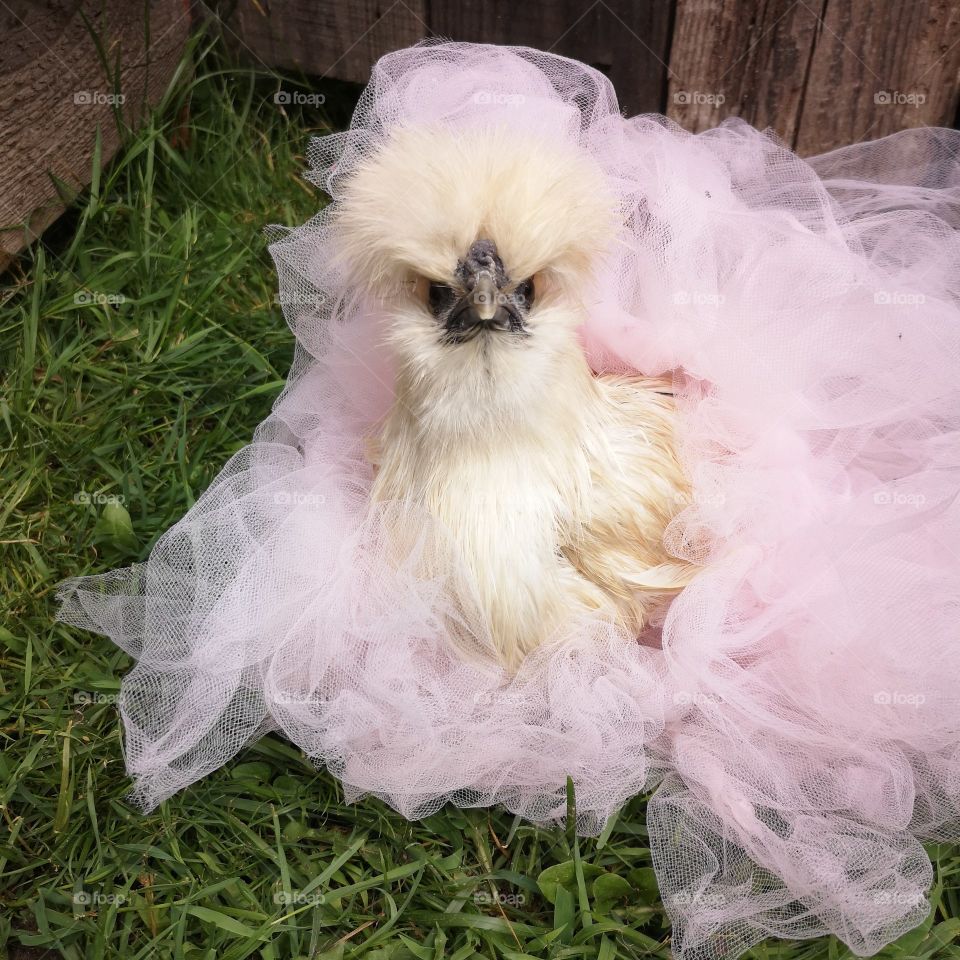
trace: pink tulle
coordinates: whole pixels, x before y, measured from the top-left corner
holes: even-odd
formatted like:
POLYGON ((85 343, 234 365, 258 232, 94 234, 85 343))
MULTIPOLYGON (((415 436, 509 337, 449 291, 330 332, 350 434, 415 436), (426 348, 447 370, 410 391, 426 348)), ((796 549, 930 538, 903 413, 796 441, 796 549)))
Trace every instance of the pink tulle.
POLYGON ((566 776, 576 783, 580 831, 594 833, 627 798, 659 784, 647 810, 661 894, 674 922, 674 950, 685 960, 734 957, 766 935, 800 938, 834 933, 860 955, 873 952, 925 918, 932 869, 920 841, 957 839, 960 797, 960 510, 957 499, 960 470, 960 133, 921 128, 803 161, 772 137, 735 120, 695 137, 656 115, 624 120, 608 82, 590 67, 523 48, 436 44, 399 51, 379 61, 349 130, 313 143, 313 177, 335 200, 354 167, 399 124, 492 121, 567 139, 599 161, 623 205, 625 225, 616 254, 598 275, 584 341, 595 367, 676 373, 683 461, 694 486, 691 500, 667 531, 673 553, 705 564, 703 573, 672 603, 659 646, 642 645, 600 623, 577 624, 566 643, 538 651, 513 679, 458 658, 447 641, 445 578, 424 582, 385 556, 382 511, 400 511, 416 534, 414 549, 449 557, 449 577, 462 575, 440 529, 401 504, 371 512, 363 438, 391 403, 391 374, 377 336, 378 309, 348 288, 329 257, 337 242, 328 211, 274 241, 284 311, 299 342, 289 381, 270 416, 185 517, 161 538, 145 564, 67 583, 61 619, 108 635, 138 659, 121 686, 127 757, 139 800, 148 808, 213 770, 267 730, 279 730, 342 780, 349 797, 374 793, 408 817, 424 817, 444 803, 501 804, 537 822, 562 817, 566 776))

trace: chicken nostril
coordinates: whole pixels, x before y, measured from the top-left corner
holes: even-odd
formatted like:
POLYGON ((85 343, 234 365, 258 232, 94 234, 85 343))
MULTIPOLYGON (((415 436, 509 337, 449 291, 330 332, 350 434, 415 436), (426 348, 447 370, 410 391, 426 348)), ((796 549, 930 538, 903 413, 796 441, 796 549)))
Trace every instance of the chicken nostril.
POLYGON ((510 281, 494 242, 488 239, 477 239, 470 247, 465 257, 459 261, 456 270, 456 277, 463 285, 465 289, 472 290, 480 274, 486 272, 492 276, 494 284, 497 288, 501 288, 510 281))

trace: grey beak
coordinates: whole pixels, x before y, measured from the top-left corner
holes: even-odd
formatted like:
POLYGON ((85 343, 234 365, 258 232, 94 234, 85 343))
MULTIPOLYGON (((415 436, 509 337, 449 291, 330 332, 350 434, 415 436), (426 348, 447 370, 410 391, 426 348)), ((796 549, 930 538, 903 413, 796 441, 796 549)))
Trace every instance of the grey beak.
POLYGON ((526 335, 523 317, 517 307, 503 291, 510 281, 492 240, 480 239, 472 244, 465 257, 457 265, 456 276, 465 293, 449 312, 444 323, 447 342, 462 343, 472 339, 485 330, 494 330, 526 335))
POLYGON ((499 291, 493 275, 489 270, 483 269, 476 274, 472 292, 472 296, 475 312, 481 321, 489 321, 493 319, 496 313, 498 306, 499 291))

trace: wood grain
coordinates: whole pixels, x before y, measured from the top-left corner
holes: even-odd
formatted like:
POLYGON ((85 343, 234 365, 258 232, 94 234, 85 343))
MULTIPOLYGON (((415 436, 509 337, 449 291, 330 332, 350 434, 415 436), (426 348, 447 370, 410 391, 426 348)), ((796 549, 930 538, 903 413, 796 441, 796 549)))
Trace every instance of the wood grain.
POLYGON ((126 123, 135 123, 147 106, 160 100, 179 60, 189 25, 188 11, 182 0, 150 0, 149 9, 150 46, 145 48, 144 3, 112 0, 82 5, 78 0, 46 0, 40 3, 5 0, 0 17, 4 42, 0 46, 0 169, 3 178, 0 193, 0 269, 14 253, 42 231, 64 209, 60 191, 78 188, 90 182, 96 130, 102 130, 102 162, 109 160, 119 145, 116 110, 126 123), (109 69, 103 67, 92 37, 79 12, 83 5, 104 50, 109 69), (110 76, 119 63, 118 77, 110 76))
POLYGON ((698 131, 712 127, 728 116, 740 116, 757 127, 771 127, 802 155, 813 155, 847 143, 870 139, 917 125, 953 125, 960 93, 960 7, 952 0, 902 0, 883 3, 845 0, 679 0, 670 58, 671 75, 667 114, 689 130, 698 131))
MULTIPOLYGON (((693 132, 710 128, 729 116, 740 116, 757 127, 770 127, 804 156, 919 125, 953 125, 960 106, 960 5, 954 0, 546 0, 461 0, 237 0, 220 11, 220 30, 230 45, 261 65, 364 83, 377 57, 431 35, 469 41, 528 45, 585 61, 611 77, 625 114, 661 110, 693 132)), ((144 50, 143 3, 124 0, 7 0, 0 7, 0 167, 0 265, 58 214, 62 206, 54 181, 77 187, 88 182, 96 127, 102 129, 104 162, 119 144, 110 96, 119 89, 126 98, 120 109, 128 123, 162 95, 179 57, 188 28, 191 0, 149 0, 150 50, 144 50), (119 88, 102 65, 79 10, 86 9, 112 63, 120 57, 119 88), (76 102, 86 92, 92 102, 76 102)))
POLYGON ((518 3, 513 0, 463 0, 416 0, 344 2, 340 0, 239 0, 231 13, 223 16, 225 38, 237 49, 265 65, 299 69, 309 74, 366 83, 374 61, 382 54, 431 36, 463 41, 527 45, 578 58, 596 67, 612 79, 624 105, 631 112, 662 110, 666 92, 667 60, 674 0, 650 0, 644 4, 625 0, 560 0, 556 2, 518 3))
POLYGON ((677 18, 671 51, 671 78, 666 114, 694 133, 711 128, 729 116, 738 116, 761 128, 770 127, 789 143, 794 142, 802 115, 805 87, 817 29, 816 14, 796 0, 678 0, 677 18))
POLYGON ((906 128, 927 125, 951 126, 956 116, 960 91, 960 6, 953 0, 913 0, 909 2, 855 3, 828 0, 813 52, 796 146, 801 155, 816 154, 847 143, 873 139, 906 128))
POLYGON ((366 84, 373 64, 384 53, 413 44, 427 35, 426 0, 269 0, 238 0, 232 10, 220 14, 224 39, 237 53, 263 65, 299 70, 317 77, 330 77, 366 84))
POLYGON ((666 96, 671 25, 675 0, 650 0, 640 3, 629 0, 597 0, 591 3, 580 0, 561 0, 557 2, 523 3, 507 0, 453 2, 449 0, 433 0, 430 10, 430 25, 435 35, 455 40, 526 45, 578 59, 598 69, 612 79, 623 109, 629 114, 663 110, 666 96))

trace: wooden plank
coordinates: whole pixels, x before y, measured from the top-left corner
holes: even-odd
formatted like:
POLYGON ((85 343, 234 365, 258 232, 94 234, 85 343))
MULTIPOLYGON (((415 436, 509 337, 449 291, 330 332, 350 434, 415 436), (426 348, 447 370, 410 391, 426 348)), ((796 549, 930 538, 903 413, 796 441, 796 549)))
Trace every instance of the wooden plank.
POLYGON ((924 125, 952 125, 957 112, 960 87, 960 6, 952 0, 894 0, 882 3, 851 3, 847 0, 679 0, 670 61, 671 74, 667 115, 695 133, 714 126, 729 116, 740 116, 758 128, 771 127, 803 156, 816 154, 848 143, 879 137, 908 127, 924 125))
POLYGON ((528 45, 579 59, 598 68, 615 83, 623 105, 630 113, 664 109, 669 34, 674 0, 651 0, 645 4, 626 0, 596 0, 590 5, 577 0, 561 0, 555 3, 517 3, 513 0, 405 0, 391 4, 368 0, 347 3, 337 0, 241 0, 224 22, 224 37, 237 49, 265 65, 365 83, 375 60, 386 52, 415 43, 427 35, 472 42, 528 45))
POLYGON ((611 79, 617 91, 622 109, 629 114, 663 110, 667 87, 667 65, 674 0, 650 0, 642 4, 629 0, 597 0, 591 4, 578 0, 519 4, 514 0, 434 0, 430 9, 430 25, 435 35, 462 41, 526 45, 578 59, 597 68, 611 79))
POLYGON ((850 3, 846 0, 827 0, 822 25, 817 34, 796 145, 802 155, 813 155, 850 142, 874 139, 902 129, 926 125, 951 126, 956 118, 960 93, 960 5, 954 0, 912 0, 908 2, 850 3))
POLYGON ((426 0, 348 0, 270 0, 239 0, 231 12, 220 14, 225 42, 236 52, 262 65, 362 83, 368 81, 371 66, 384 53, 413 44, 427 35, 426 0))
MULTIPOLYGON (((671 76, 666 114, 693 133, 712 128, 728 116, 739 116, 755 126, 772 128, 789 143, 793 144, 800 123, 806 81, 817 28, 817 16, 811 0, 679 0, 670 59, 671 76)), ((815 0, 818 7, 824 0, 815 0)))
POLYGON ((960 5, 953 0, 886 0, 882 3, 851 3, 847 0, 598 0, 564 0, 518 3, 513 0, 400 0, 384 8, 375 0, 240 0, 225 32, 265 64, 365 83, 374 60, 383 53, 431 35, 457 40, 527 45, 579 59, 600 69, 614 82, 625 114, 660 110, 693 132, 713 127, 729 116, 740 116, 757 127, 774 129, 787 143, 807 155, 909 126, 953 123, 960 94, 960 5))
POLYGON ((134 122, 148 105, 159 101, 179 60, 189 25, 189 10, 182 0, 150 0, 149 9, 150 48, 145 50, 144 4, 113 0, 82 4, 79 0, 49 0, 41 5, 23 0, 5 0, 0 18, 4 31, 0 59, 0 267, 63 211, 55 179, 74 189, 89 184, 97 126, 102 130, 102 161, 107 162, 120 144, 114 111, 119 110, 127 122, 134 122), (113 71, 119 59, 119 81, 116 85, 99 58, 95 44, 79 13, 83 6, 113 71))

